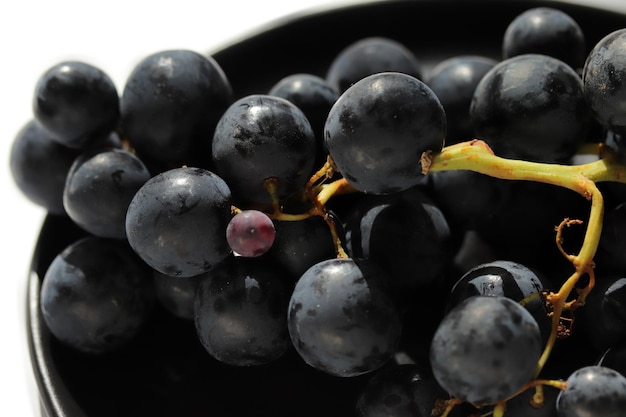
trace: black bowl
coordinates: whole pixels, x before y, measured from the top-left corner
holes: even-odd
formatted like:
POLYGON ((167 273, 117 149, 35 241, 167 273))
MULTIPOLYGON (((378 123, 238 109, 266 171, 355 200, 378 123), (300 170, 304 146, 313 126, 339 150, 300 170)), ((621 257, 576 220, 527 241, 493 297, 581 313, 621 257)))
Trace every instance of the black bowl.
MULTIPOLYGON (((42 320, 39 308, 39 293, 41 281, 51 260, 67 245, 84 234, 65 217, 49 215, 44 222, 32 262, 27 304, 28 336, 32 365, 40 394, 42 415, 51 417, 155 416, 273 416, 324 416, 353 416, 355 399, 367 377, 339 378, 322 375, 306 365, 291 351, 275 364, 249 369, 231 368, 212 359, 200 345, 191 322, 176 318, 158 309, 143 335, 126 349, 104 356, 84 355, 68 349, 51 336, 42 320)), ((346 6, 281 20, 263 30, 211 54, 219 63, 231 81, 236 96, 265 92, 282 77, 297 72, 307 72, 323 76, 332 59, 348 43, 367 36, 386 36, 404 43, 420 58, 426 70, 443 59, 460 54, 477 54, 499 59, 501 55, 501 39, 507 25, 517 14, 531 7, 544 6, 556 7, 570 14, 582 27, 590 47, 610 31, 626 26, 626 15, 592 7, 552 1, 390 0, 346 6)))

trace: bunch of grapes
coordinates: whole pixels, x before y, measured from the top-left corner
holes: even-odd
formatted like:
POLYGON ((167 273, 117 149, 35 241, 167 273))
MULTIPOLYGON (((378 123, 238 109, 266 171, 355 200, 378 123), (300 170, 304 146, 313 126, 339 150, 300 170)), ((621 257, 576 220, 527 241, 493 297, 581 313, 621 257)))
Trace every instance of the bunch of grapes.
MULTIPOLYGON (((55 217, 67 220, 67 245, 46 264, 40 291, 40 312, 50 334, 71 352, 108 363, 141 344, 167 314, 195 337, 220 381, 249 379, 256 386, 269 384, 266 374, 290 380, 266 391, 276 403, 305 400, 296 385, 310 380, 332 405, 332 394, 350 403, 356 416, 622 416, 626 409, 626 284, 625 241, 626 29, 610 32, 587 52, 583 30, 563 11, 544 7, 527 10, 509 24, 502 41, 502 60, 478 55, 457 55, 426 71, 412 51, 392 38, 363 38, 340 51, 324 76, 298 72, 280 79, 267 91, 238 97, 216 59, 188 50, 164 50, 141 59, 119 94, 106 72, 85 62, 64 61, 44 72, 35 88, 32 119, 14 138, 10 164, 15 181, 23 193, 55 217)), ((159 332, 159 339, 187 337, 159 332)))

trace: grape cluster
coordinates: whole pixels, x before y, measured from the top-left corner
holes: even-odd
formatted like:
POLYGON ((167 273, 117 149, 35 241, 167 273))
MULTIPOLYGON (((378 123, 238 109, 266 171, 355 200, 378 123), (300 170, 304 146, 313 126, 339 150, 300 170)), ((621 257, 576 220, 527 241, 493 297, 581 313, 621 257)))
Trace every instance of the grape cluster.
MULTIPOLYGON (((547 416, 570 417, 623 415, 626 405, 626 296, 625 233, 626 29, 613 31, 594 45, 587 45, 582 28, 569 15, 555 8, 535 7, 512 20, 502 38, 502 56, 458 55, 427 70, 411 49, 388 37, 366 37, 344 47, 322 75, 299 72, 277 79, 270 89, 239 97, 216 59, 188 50, 166 50, 147 56, 137 64, 120 93, 102 70, 82 61, 62 62, 43 73, 35 88, 32 118, 13 140, 10 165, 16 183, 26 196, 74 229, 71 241, 46 264, 40 291, 40 313, 53 338, 69 351, 102 361, 136 348, 164 320, 175 320, 197 341, 219 379, 254 383, 259 398, 271 394, 274 402, 307 401, 289 381, 311 380, 326 398, 341 397, 357 416, 547 416), (279 381, 275 387, 259 370, 279 381)), ((169 335, 157 330, 158 339, 182 337, 179 333, 169 335)), ((216 390, 214 408, 222 407, 216 390)))

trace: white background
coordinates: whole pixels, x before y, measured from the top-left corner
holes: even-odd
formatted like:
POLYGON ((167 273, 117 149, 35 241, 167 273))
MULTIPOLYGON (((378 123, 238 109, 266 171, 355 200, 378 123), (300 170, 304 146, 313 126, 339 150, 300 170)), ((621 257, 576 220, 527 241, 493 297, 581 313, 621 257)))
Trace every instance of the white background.
MULTIPOLYGON (((107 0, 95 3, 75 0, 23 0, 19 1, 4 1, 0 7, 0 117, 0 243, 0 334, 2 338, 0 356, 0 416, 38 417, 37 394, 30 366, 26 342, 25 317, 26 280, 32 252, 44 214, 42 210, 28 201, 14 185, 9 169, 9 150, 16 133, 31 117, 31 102, 36 80, 48 68, 64 59, 83 59, 105 70, 121 90, 126 77, 138 59, 162 49, 183 48, 204 52, 221 46, 275 19, 337 3, 330 0, 232 0, 204 2, 188 0, 162 1, 107 0)), ((626 12, 626 0, 574 1, 626 12)))

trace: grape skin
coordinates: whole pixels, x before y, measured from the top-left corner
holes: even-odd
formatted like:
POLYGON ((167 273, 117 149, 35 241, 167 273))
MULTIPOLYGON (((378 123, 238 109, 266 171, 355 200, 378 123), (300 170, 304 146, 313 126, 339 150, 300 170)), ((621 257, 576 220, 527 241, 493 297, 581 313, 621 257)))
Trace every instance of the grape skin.
POLYGON ((390 359, 398 344, 401 329, 398 313, 391 298, 384 292, 382 283, 386 278, 385 273, 369 262, 345 258, 335 258, 320 262, 307 270, 297 282, 290 299, 288 310, 288 328, 293 345, 304 361, 314 368, 336 376, 345 377, 353 377, 371 372, 381 367, 390 359))
POLYGON ((78 351, 95 354, 107 353, 120 348, 133 340, 150 316, 154 302, 154 290, 149 269, 133 252, 124 241, 89 236, 71 244, 55 257, 45 274, 41 288, 41 311, 47 326, 58 340, 78 351))
POLYGON ((535 7, 522 12, 509 23, 504 34, 502 44, 502 55, 504 59, 529 53, 536 53, 551 56, 561 60, 578 71, 583 67, 587 53, 585 36, 580 26, 570 15, 558 9, 550 7, 535 7))
POLYGON ((586 138, 591 126, 592 117, 583 92, 583 84, 581 78, 571 67, 560 60, 546 55, 536 54, 525 54, 512 57, 500 62, 485 74, 477 86, 470 107, 470 115, 477 137, 486 141, 499 156, 542 162, 563 162, 572 157, 586 138))
POLYGON ((531 380, 541 353, 541 335, 536 321, 524 307, 509 298, 501 296, 482 296, 478 295, 466 299, 446 314, 436 331, 431 344, 430 357, 434 375, 443 388, 453 396, 472 403, 490 403, 503 400, 515 393, 531 380))
POLYGON ((626 377, 612 369, 601 366, 592 365, 581 368, 570 375, 567 380, 567 387, 557 396, 557 413, 559 417, 586 417, 590 416, 617 417, 623 416, 626 409, 626 377))
POLYGON ((226 228, 231 216, 232 197, 229 188, 220 177, 209 171, 199 168, 183 167, 166 171, 151 178, 138 190, 129 205, 125 223, 127 238, 131 246, 148 265, 160 272, 171 276, 188 277, 204 273, 227 257, 231 252, 226 239, 226 228))
POLYGON ((36 120, 50 133, 51 137, 68 147, 79 149, 85 149, 108 135, 117 125, 120 113, 118 92, 111 78, 99 68, 85 62, 77 61, 65 61, 52 66, 41 76, 37 82, 33 99, 33 113, 36 120))
POLYGON ((260 256, 267 252, 271 247, 275 238, 275 230, 273 222, 267 215, 260 211, 256 210, 244 210, 234 216, 228 224, 226 231, 226 237, 230 247, 233 251, 242 256, 249 257, 255 257, 260 256))
POLYGON ((626 133, 626 112, 624 112, 624 103, 626 99, 626 90, 625 85, 626 71, 623 66, 626 61, 626 28, 613 31, 597 42, 587 56, 583 70, 582 77, 585 97, 589 103, 595 118, 604 126, 621 134, 626 133))
POLYGON ((325 145, 339 171, 352 186, 362 192, 376 194, 387 194, 402 191, 418 184, 422 177, 421 156, 426 151, 439 152, 443 146, 446 130, 445 112, 437 97, 425 83, 412 76, 397 72, 385 72, 367 76, 354 84, 344 92, 330 110, 325 126, 325 145))
POLYGON ((77 157, 67 175, 63 193, 63 202, 66 213, 77 224, 93 235, 111 238, 126 239, 125 219, 129 204, 137 191, 151 178, 151 174, 141 160, 132 153, 121 149, 110 149, 106 148, 84 153, 77 157))

